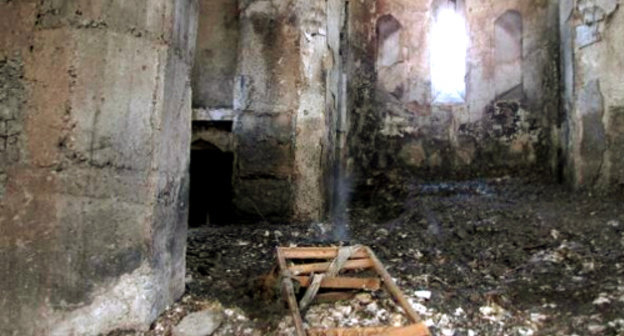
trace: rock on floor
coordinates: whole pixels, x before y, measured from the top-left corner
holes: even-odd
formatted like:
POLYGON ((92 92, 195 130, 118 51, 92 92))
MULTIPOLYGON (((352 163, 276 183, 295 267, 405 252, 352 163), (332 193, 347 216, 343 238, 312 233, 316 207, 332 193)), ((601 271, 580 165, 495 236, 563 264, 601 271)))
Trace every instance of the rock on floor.
POLYGON ((216 329, 220 326, 223 320, 223 312, 219 310, 206 310, 194 313, 193 313, 186 316, 173 330, 173 336, 205 336, 212 335, 216 329))

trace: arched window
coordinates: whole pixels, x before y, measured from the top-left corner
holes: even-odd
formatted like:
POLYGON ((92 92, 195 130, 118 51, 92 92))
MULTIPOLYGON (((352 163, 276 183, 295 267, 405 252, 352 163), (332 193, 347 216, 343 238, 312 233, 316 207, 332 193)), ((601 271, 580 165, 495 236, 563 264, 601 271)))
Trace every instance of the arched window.
POLYGON ((377 32, 378 47, 377 54, 377 64, 378 68, 392 66, 400 61, 400 52, 401 48, 400 37, 400 32, 402 27, 398 20, 391 15, 384 15, 378 19, 376 28, 377 32))
POLYGON ((454 1, 449 1, 439 7, 435 16, 430 37, 430 57, 432 92, 434 103, 462 103, 465 99, 466 83, 465 85, 466 63, 466 56, 468 44, 468 39, 465 20, 463 16, 457 9, 454 1))
POLYGON ((523 26, 522 17, 520 13, 514 10, 510 10, 501 15, 495 22, 494 42, 495 76, 496 96, 500 99, 512 99, 516 98, 520 99, 522 95, 522 85, 523 81, 522 74, 522 63, 523 57, 522 53, 523 45, 523 26))

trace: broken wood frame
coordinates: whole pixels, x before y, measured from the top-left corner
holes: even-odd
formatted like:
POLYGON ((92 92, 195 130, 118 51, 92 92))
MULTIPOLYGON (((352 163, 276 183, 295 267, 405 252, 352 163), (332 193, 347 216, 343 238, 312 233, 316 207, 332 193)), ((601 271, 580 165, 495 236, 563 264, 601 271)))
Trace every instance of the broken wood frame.
MULTIPOLYGON (((336 258, 339 252, 339 247, 277 247, 277 256, 282 282, 282 292, 292 314, 297 336, 430 336, 429 330, 420 317, 414 310, 383 265, 369 247, 362 246, 353 253, 350 258, 344 265, 342 270, 357 270, 372 269, 378 274, 378 278, 334 277, 324 278, 321 283, 321 288, 344 289, 356 289, 374 291, 379 289, 382 282, 385 288, 404 311, 412 324, 404 327, 370 327, 348 328, 314 329, 304 330, 303 321, 295 294, 293 281, 297 281, 301 287, 309 286, 312 280, 311 274, 325 271, 330 267, 331 259, 336 258), (327 259, 329 262, 288 265, 287 260, 309 260, 311 259, 327 259)), ((324 300, 338 300, 345 297, 340 292, 319 294, 318 300, 322 295, 324 300)))

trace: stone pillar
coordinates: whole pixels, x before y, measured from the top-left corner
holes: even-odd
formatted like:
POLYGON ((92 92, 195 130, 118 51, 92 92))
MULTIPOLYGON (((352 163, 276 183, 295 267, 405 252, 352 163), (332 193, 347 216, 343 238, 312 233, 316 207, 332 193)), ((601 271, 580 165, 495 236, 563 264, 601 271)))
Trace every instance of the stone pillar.
MULTIPOLYGON (((335 123, 327 117, 326 102, 327 69, 333 66, 332 54, 328 51, 327 32, 327 3, 323 1, 300 0, 296 1, 274 0, 241 3, 239 59, 233 107, 240 112, 233 128, 237 140, 237 159, 234 175, 235 204, 238 209, 247 214, 275 220, 294 219, 303 221, 320 219, 324 215, 327 192, 323 184, 329 165, 330 130, 335 123)), ((330 3, 332 10, 341 10, 334 3, 330 3)))
POLYGON ((622 68, 621 54, 624 50, 624 12, 619 8, 619 0, 596 0, 580 1, 566 0, 560 2, 560 23, 562 46, 562 70, 563 100, 567 132, 563 143, 567 153, 566 168, 566 177, 575 188, 597 188, 602 189, 624 187, 624 89, 621 84, 621 74, 613 70, 622 68))
MULTIPOLYGON (((299 0, 297 4, 297 11, 299 18, 299 37, 301 64, 301 81, 299 103, 296 113, 295 146, 295 167, 296 177, 295 218, 302 220, 318 220, 323 215, 325 208, 326 187, 323 179, 328 163, 325 156, 327 152, 331 152, 329 139, 329 135, 335 124, 331 122, 328 115, 331 111, 326 104, 326 87, 331 84, 326 76, 327 69, 331 69, 336 61, 328 48, 328 2, 324 0, 299 0)), ((334 7, 335 11, 340 7, 334 7)))
POLYGON ((185 251, 190 134, 191 98, 189 75, 194 51, 197 5, 195 0, 78 0, 0 1, 0 140, 0 294, 0 335, 95 335, 117 329, 143 329, 184 292, 185 251))

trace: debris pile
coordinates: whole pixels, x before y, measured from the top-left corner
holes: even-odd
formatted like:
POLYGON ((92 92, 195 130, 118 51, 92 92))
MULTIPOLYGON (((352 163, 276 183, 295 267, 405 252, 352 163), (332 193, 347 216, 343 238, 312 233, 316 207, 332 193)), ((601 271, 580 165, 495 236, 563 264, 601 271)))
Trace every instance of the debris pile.
MULTIPOLYGON (((359 204, 349 211, 351 241, 344 241, 343 245, 364 244, 373 249, 434 335, 595 335, 624 336, 624 211, 622 195, 603 195, 571 192, 563 187, 523 179, 503 178, 499 179, 439 184, 401 184, 402 192, 394 192, 391 184, 378 205, 359 204), (398 210, 388 211, 388 204, 395 205, 398 210)), ((323 246, 334 243, 331 223, 297 224, 277 224, 259 223, 255 225, 212 226, 191 230, 189 234, 187 293, 195 300, 216 300, 237 313, 225 319, 216 333, 229 326, 230 335, 294 335, 287 330, 292 323, 290 315, 278 298, 281 293, 278 285, 271 289, 259 275, 269 273, 275 262, 274 251, 277 246, 323 246)), ((329 317, 313 306, 303 315, 307 323, 347 326, 352 315, 361 323, 374 320, 366 309, 356 310, 368 306, 349 300, 322 307, 331 312, 329 317)), ((381 322, 391 322, 392 307, 373 293, 379 311, 386 310, 389 314, 380 313, 381 322)), ((189 312, 204 309, 191 305, 189 312)))

